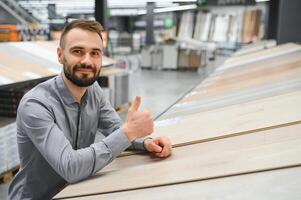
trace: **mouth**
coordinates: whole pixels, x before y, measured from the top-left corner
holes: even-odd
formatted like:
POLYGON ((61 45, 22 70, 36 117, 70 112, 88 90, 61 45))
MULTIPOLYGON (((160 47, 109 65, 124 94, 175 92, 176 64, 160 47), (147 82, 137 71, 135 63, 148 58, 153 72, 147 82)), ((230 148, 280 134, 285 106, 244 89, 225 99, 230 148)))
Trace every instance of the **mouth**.
POLYGON ((82 67, 75 69, 75 71, 84 72, 93 72, 95 71, 91 68, 80 68, 82 67))
POLYGON ((74 69, 74 73, 78 72, 79 73, 89 74, 92 73, 94 74, 96 71, 94 68, 90 67, 77 67, 74 69))

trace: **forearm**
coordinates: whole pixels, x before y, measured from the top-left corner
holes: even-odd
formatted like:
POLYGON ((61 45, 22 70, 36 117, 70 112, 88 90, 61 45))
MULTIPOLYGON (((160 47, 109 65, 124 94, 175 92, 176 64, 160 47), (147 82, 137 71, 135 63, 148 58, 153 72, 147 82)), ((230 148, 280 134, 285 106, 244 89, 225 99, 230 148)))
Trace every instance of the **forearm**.
POLYGON ((74 150, 69 140, 65 137, 63 133, 54 122, 40 121, 36 118, 32 120, 25 119, 18 121, 23 124, 23 130, 28 136, 39 151, 56 172, 68 182, 72 183, 87 178, 108 164, 125 149, 131 145, 122 131, 118 129, 101 141, 97 143, 90 145, 90 147, 74 150))
POLYGON ((112 133, 101 141, 97 143, 92 144, 91 147, 93 148, 95 159, 93 174, 95 173, 104 167, 108 164, 116 157, 127 148, 131 145, 130 141, 127 138, 123 132, 121 128, 119 128, 112 133))

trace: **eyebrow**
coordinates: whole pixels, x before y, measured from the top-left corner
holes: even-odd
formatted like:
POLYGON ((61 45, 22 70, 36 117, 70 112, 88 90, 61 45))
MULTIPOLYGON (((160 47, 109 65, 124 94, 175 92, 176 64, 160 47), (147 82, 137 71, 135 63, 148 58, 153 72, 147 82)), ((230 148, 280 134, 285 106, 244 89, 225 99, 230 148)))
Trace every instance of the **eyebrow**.
MULTIPOLYGON (((86 48, 79 46, 73 46, 75 47, 71 47, 70 50, 71 51, 75 49, 81 49, 81 50, 86 48)), ((92 50, 101 52, 102 53, 103 52, 102 49, 98 48, 92 48, 92 50)))

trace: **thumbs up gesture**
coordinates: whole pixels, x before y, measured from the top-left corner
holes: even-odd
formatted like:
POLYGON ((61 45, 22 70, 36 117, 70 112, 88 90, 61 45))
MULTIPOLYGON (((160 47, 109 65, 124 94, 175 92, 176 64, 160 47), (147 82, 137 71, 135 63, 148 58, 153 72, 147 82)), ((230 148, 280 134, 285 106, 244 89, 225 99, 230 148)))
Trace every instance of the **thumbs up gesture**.
POLYGON ((137 96, 132 104, 129 109, 128 112, 126 121, 122 127, 123 132, 125 133, 129 140, 130 141, 132 141, 138 138, 146 136, 152 133, 153 131, 154 123, 153 125, 153 120, 149 111, 139 111, 139 109, 141 102, 141 97, 137 96))

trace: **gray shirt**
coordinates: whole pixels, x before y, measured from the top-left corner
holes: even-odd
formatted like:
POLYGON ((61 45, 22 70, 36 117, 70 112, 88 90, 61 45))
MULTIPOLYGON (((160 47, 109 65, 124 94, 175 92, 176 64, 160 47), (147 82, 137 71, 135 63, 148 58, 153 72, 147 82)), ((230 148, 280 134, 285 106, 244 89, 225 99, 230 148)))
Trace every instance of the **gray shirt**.
MULTIPOLYGON (((119 154, 131 145, 125 134, 121 131, 121 120, 104 96, 103 92, 97 82, 90 86, 88 88, 82 99, 81 103, 77 103, 66 86, 61 75, 40 84, 27 93, 22 99, 19 105, 17 116, 17 138, 20 160, 20 170, 11 183, 9 190, 9 198, 13 200, 24 199, 50 199, 56 194, 68 183, 73 183, 91 176, 108 164, 119 154), (107 137, 101 141, 94 144, 96 131, 98 130, 107 137)), ((143 150, 143 138, 132 142, 132 147, 135 149, 143 150)))

